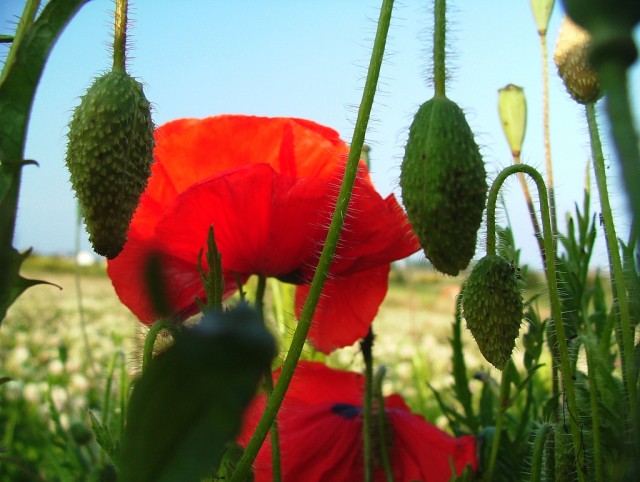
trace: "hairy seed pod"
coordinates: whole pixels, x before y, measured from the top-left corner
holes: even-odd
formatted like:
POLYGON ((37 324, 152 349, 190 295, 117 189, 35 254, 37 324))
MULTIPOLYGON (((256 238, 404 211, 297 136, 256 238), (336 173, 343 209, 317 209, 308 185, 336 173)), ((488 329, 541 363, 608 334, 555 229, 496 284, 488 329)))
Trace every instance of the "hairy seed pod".
POLYGON ((144 95, 142 85, 123 71, 112 71, 97 78, 82 98, 79 106, 75 109, 69 128, 66 163, 70 172, 72 185, 79 200, 91 242, 96 252, 109 258, 114 258, 121 250, 126 240, 128 226, 148 179, 153 158, 154 141, 150 105, 144 95))
POLYGON ((511 356, 523 317, 523 302, 516 272, 511 263, 501 256, 495 255, 487 255, 475 265, 464 285, 462 301, 463 315, 472 334, 484 358, 500 370, 504 368, 511 356))
POLYGON ((403 201, 410 222, 421 243, 426 256, 438 271, 454 276, 467 267, 475 252, 477 235, 485 205, 487 188, 485 167, 473 134, 462 111, 455 103, 444 96, 436 96, 422 105, 416 114, 411 126, 402 164, 400 180, 403 201))
POLYGON ((592 68, 588 60, 590 40, 588 32, 573 22, 569 17, 565 16, 560 27, 554 55, 554 60, 559 74, 572 98, 579 103, 585 104, 597 101, 602 95, 597 74, 592 68))

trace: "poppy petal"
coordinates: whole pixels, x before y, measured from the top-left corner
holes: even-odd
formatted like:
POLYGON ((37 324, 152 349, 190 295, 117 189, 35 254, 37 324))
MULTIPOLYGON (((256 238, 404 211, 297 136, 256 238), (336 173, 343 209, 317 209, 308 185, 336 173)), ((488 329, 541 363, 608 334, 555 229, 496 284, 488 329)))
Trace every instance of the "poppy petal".
MULTIPOLYGON (((337 277, 330 277, 326 281, 314 315, 308 338, 315 348, 327 354, 338 348, 349 346, 366 335, 387 292, 390 264, 385 264, 347 276, 337 277)), ((310 288, 309 284, 296 287, 296 315, 300 316, 310 288)))
POLYGON ((178 196, 157 227, 156 235, 164 249, 186 262, 194 263, 201 248, 205 246, 209 227, 213 226, 218 249, 221 253, 223 270, 249 275, 280 276, 293 272, 300 266, 316 255, 315 243, 325 215, 318 207, 326 204, 327 190, 325 182, 312 178, 295 179, 281 175, 265 164, 255 164, 227 171, 196 184, 178 196))
POLYGON ((267 163, 277 171, 292 177, 309 177, 326 178, 338 167, 343 165, 348 148, 335 130, 308 120, 292 118, 273 118, 237 115, 223 115, 202 119, 181 119, 170 122, 157 129, 155 158, 166 167, 169 176, 178 192, 185 190, 193 183, 225 170, 249 163, 267 163))
POLYGON ((472 435, 458 438, 453 437, 440 429, 424 420, 421 416, 401 410, 385 408, 392 431, 392 463, 395 480, 420 480, 426 482, 448 482, 452 477, 452 463, 458 476, 468 464, 476 471, 477 461, 475 439, 472 435))

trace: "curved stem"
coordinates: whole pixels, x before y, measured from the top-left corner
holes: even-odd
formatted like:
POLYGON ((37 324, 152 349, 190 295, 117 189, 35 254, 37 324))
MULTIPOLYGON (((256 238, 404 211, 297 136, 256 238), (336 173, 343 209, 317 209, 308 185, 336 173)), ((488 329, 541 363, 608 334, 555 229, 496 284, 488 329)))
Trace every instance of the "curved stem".
MULTIPOLYGON (((599 136, 595 104, 586 104, 586 113, 589 130, 595 175, 599 193, 607 247, 609 253, 611 282, 613 291, 617 296, 617 304, 619 331, 623 340, 619 340, 619 349, 623 368, 625 376, 623 378, 632 427, 636 437, 640 431, 636 382, 637 376, 633 359, 633 329, 631 322, 629 303, 626 284, 611 207, 610 206, 603 152, 599 136)), ((640 167, 640 162, 636 167, 640 167)))
POLYGON ((434 74, 434 79, 435 95, 444 97, 446 90, 446 68, 445 64, 446 42, 446 0, 435 0, 434 9, 434 46, 433 50, 434 74))
POLYGON ((151 326, 144 341, 142 363, 141 371, 144 372, 144 371, 153 357, 153 353, 156 339, 162 329, 168 329, 174 337, 176 333, 176 327, 169 321, 162 319, 160 319, 151 326))
MULTIPOLYGON (((527 206, 532 223, 534 233, 542 259, 542 263, 543 267, 545 264, 544 245, 540 225, 535 210, 530 191, 527 184, 525 177, 522 173, 519 173, 519 177, 527 206)), ((518 153, 513 155, 514 164, 521 164, 520 154, 518 153)))
POLYGON ((125 72, 126 68, 126 56, 127 16, 128 0, 115 0, 114 40, 113 45, 113 70, 116 71, 125 72))
POLYGON ((310 328, 313 316, 337 246, 356 178, 360 156, 374 99, 383 58, 394 0, 383 0, 373 50, 361 103, 357 118, 344 176, 327 236, 298 324, 294 333, 289 351, 283 363, 280 376, 263 414, 239 462, 231 480, 235 482, 244 481, 258 452, 281 405, 292 378, 310 328))
POLYGON ((520 172, 529 175, 535 183, 538 191, 543 229, 543 236, 545 249, 546 271, 551 309, 551 318, 556 331, 563 385, 566 392, 567 403, 571 413, 570 420, 571 431, 579 470, 577 471, 580 482, 584 481, 584 473, 581 468, 584 467, 584 452, 581 446, 580 426, 578 425, 576 417, 578 413, 571 364, 566 336, 562 319, 562 313, 557 280, 555 246, 546 186, 542 177, 536 169, 526 164, 508 166, 500 172, 493 183, 489 192, 487 204, 487 254, 495 254, 496 235, 495 230, 495 213, 498 194, 500 188, 508 176, 520 172))
POLYGON ((30 26, 34 23, 36 15, 40 6, 40 0, 28 0, 26 3, 16 29, 9 52, 6 58, 0 77, 0 84, 2 83, 9 72, 16 56, 20 44, 30 26))

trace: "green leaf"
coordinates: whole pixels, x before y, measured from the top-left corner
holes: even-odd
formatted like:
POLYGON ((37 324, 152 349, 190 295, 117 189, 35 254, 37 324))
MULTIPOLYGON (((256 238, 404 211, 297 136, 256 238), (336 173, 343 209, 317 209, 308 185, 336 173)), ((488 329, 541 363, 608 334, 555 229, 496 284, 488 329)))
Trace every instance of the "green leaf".
POLYGON ((11 247, 4 253, 0 253, 0 264, 3 268, 0 277, 0 323, 2 322, 9 308, 12 304, 24 291, 30 287, 41 284, 46 284, 60 288, 60 287, 52 283, 41 280, 35 280, 23 278, 19 273, 20 267, 23 262, 29 255, 31 250, 21 253, 11 247))
POLYGON ((180 331, 172 346, 152 360, 140 378, 135 382, 130 401, 121 454, 121 482, 143 482, 198 481, 218 467, 228 442, 233 441, 241 428, 243 412, 255 394, 261 374, 268 370, 275 352, 275 345, 272 337, 263 326, 257 313, 243 305, 229 312, 206 312, 199 324, 180 331))
POLYGON ((114 440, 106 424, 99 421, 91 411, 88 411, 95 440, 98 444, 116 466, 119 465, 118 453, 119 449, 117 441, 114 440))
POLYGON ((3 71, 3 80, 0 86, 0 267, 0 322, 3 320, 9 307, 27 287, 40 283, 20 278, 17 269, 22 261, 12 245, 20 183, 20 174, 23 164, 23 152, 28 121, 36 89, 49 54, 56 40, 69 21, 87 0, 51 0, 33 25, 29 27, 19 44, 13 45, 16 49, 13 64, 4 66, 9 72, 3 71))

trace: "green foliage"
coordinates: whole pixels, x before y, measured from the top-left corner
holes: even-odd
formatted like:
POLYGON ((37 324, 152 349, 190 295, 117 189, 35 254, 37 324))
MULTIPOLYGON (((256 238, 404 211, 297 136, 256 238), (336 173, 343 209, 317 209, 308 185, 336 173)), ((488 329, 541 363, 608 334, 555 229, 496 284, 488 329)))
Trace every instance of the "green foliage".
POLYGON ((260 375, 269 369, 275 350, 273 339, 263 326, 258 315, 243 305, 228 312, 207 312, 196 326, 181 331, 170 348, 154 358, 135 384, 130 400, 120 460, 122 482, 196 481, 217 467, 228 443, 236 437, 240 429, 242 413, 255 393, 260 375))

